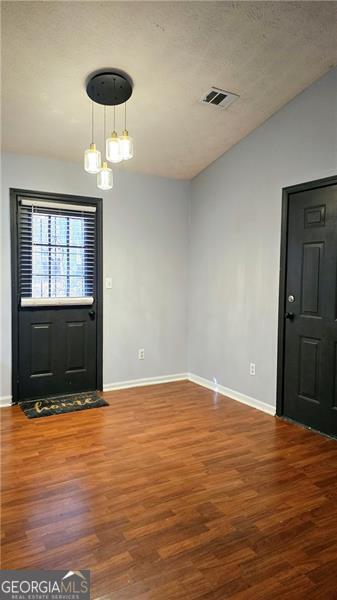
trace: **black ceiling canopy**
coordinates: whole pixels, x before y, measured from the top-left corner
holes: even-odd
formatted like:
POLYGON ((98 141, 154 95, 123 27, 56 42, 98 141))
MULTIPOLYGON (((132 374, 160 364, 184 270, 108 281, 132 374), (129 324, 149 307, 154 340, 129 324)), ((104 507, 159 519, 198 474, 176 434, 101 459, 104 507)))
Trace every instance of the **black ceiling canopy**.
POLYGON ((91 76, 87 84, 86 90, 89 97, 96 103, 104 105, 118 105, 127 101, 132 96, 132 85, 130 79, 126 76, 111 70, 112 71, 105 71, 91 76))

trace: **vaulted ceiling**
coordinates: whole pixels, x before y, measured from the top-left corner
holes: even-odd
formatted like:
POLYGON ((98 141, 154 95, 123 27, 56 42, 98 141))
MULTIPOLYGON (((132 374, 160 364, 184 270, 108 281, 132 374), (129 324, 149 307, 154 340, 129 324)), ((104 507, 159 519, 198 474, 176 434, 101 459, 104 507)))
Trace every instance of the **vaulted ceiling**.
MULTIPOLYGON (((120 168, 177 178, 191 178, 240 140, 337 63, 337 2, 220 2, 164 2, 12 1, 2 3, 2 130, 3 148, 8 151, 40 155, 81 163, 84 149, 90 141, 90 102, 85 93, 85 80, 91 72, 104 67, 116 67, 130 74, 134 82, 134 93, 128 104, 128 128, 135 141, 135 158, 120 168), (241 97, 226 110, 199 103, 199 99, 213 85, 237 94, 241 97)), ((102 147, 102 110, 97 109, 96 143, 102 147)), ((117 111, 117 121, 122 128, 122 111, 117 111)))

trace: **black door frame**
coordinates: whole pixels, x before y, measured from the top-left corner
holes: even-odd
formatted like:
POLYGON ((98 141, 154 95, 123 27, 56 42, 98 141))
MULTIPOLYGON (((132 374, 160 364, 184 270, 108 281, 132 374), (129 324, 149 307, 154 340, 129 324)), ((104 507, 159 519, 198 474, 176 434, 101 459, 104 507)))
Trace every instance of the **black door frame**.
POLYGON ((277 387, 276 410, 276 415, 281 417, 284 413, 284 371, 285 349, 285 313, 286 291, 287 260, 288 232, 289 199, 290 195, 305 191, 326 187, 337 184, 337 175, 329 177, 283 188, 282 191, 282 212, 281 235, 280 267, 279 288, 279 302, 278 325, 278 345, 277 368, 277 387))
POLYGON ((103 207, 103 203, 102 198, 34 191, 14 188, 10 188, 10 218, 11 240, 11 295, 12 299, 11 303, 12 321, 12 403, 16 404, 18 400, 19 368, 19 338, 19 329, 18 325, 19 313, 18 264, 18 248, 17 229, 18 203, 19 197, 27 197, 31 199, 49 200, 77 204, 90 204, 96 206, 97 224, 97 231, 98 235, 96 241, 97 262, 96 285, 96 314, 97 340, 96 389, 101 391, 103 386, 103 221, 102 217, 103 207))

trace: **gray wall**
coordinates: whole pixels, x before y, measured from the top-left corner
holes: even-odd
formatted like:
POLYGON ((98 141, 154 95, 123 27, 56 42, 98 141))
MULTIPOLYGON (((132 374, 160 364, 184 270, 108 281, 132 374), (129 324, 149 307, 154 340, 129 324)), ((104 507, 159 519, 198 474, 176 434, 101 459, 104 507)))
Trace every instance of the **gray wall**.
POLYGON ((112 277, 113 288, 104 292, 104 383, 108 384, 120 381, 187 372, 186 286, 187 274, 187 221, 189 182, 184 182, 123 172, 117 172, 114 189, 110 192, 100 193, 95 184, 95 177, 85 173, 80 165, 41 158, 25 156, 4 155, 2 164, 1 233, 2 292, 1 297, 1 378, 0 397, 11 395, 10 374, 11 370, 9 209, 9 187, 55 192, 104 197, 104 277, 112 277), (138 361, 138 348, 145 348, 145 360, 138 361))
POLYGON ((276 387, 278 284, 282 187, 337 174, 337 70, 333 70, 317 82, 276 114, 262 126, 224 155, 193 180, 190 225, 189 336, 189 371, 210 380, 217 379, 217 383, 275 406, 276 387), (256 362, 256 377, 249 376, 249 362, 256 362))

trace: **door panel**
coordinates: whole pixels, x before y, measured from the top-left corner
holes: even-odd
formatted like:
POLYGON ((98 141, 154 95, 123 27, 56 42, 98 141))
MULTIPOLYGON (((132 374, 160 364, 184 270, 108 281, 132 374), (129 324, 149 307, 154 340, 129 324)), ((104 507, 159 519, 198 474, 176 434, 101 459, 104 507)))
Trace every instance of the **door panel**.
POLYGON ((19 399, 64 393, 69 393, 96 389, 96 320, 92 318, 94 310, 90 307, 73 307, 48 309, 34 308, 21 308, 20 315, 19 334, 20 338, 19 357, 19 399))
MULTIPOLYGON (((31 348, 30 356, 31 364, 31 373, 32 377, 52 375, 52 359, 53 335, 54 335, 52 323, 50 322, 38 323, 34 322, 30 324, 31 348)), ((27 355, 28 360, 29 355, 27 355)))
POLYGON ((77 322, 66 322, 65 326, 66 332, 66 372, 70 373, 73 371, 83 371, 86 369, 87 345, 87 325, 85 321, 81 321, 77 322))
POLYGON ((324 244, 320 243, 303 244, 302 283, 302 314, 309 314, 317 316, 319 315, 319 301, 320 281, 322 262, 322 257, 324 249, 324 244))
POLYGON ((291 194, 289 198, 289 209, 285 315, 287 316, 285 328, 284 399, 284 415, 328 434, 337 435, 336 383, 337 379, 336 371, 337 367, 336 354, 337 330, 336 312, 337 300, 336 290, 337 258, 337 185, 330 186, 291 194))
POLYGON ((299 394, 302 398, 319 402, 319 364, 320 340, 309 338, 300 338, 300 377, 299 394))

